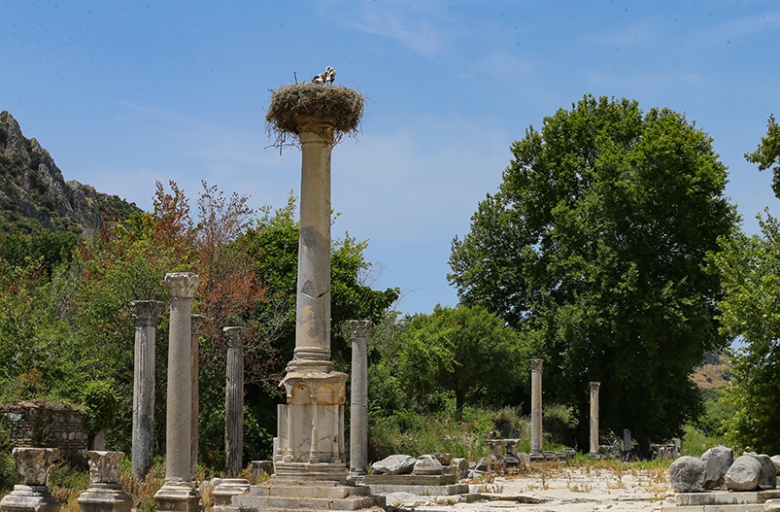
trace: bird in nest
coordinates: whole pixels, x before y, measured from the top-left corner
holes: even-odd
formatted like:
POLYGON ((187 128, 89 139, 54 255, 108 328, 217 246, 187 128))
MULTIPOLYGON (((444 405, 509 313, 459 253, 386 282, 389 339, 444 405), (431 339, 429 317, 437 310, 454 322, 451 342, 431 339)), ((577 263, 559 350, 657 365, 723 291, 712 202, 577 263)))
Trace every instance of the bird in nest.
POLYGON ((317 75, 313 78, 312 82, 318 84, 330 84, 335 80, 336 72, 332 67, 326 65, 326 69, 325 73, 321 73, 317 75))

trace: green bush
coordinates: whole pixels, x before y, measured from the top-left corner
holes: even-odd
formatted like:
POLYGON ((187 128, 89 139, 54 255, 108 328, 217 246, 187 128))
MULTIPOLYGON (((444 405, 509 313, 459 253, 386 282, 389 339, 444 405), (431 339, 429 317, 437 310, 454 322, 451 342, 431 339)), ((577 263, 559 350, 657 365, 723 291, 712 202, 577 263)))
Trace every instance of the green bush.
POLYGON ((114 388, 113 382, 106 380, 95 380, 87 383, 84 391, 83 404, 89 415, 90 434, 94 435, 112 426, 116 418, 118 402, 118 398, 114 388))

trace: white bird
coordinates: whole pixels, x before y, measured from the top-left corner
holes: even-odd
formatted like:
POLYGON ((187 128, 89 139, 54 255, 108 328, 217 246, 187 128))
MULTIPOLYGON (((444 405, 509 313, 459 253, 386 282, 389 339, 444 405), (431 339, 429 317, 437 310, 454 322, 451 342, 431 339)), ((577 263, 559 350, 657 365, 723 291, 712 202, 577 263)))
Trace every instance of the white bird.
POLYGON ((332 67, 328 66, 326 66, 326 70, 324 78, 324 82, 327 83, 331 83, 335 80, 336 72, 332 67))
POLYGON ((312 79, 312 83, 320 84, 324 84, 326 79, 326 75, 322 73, 321 73, 317 75, 312 79))

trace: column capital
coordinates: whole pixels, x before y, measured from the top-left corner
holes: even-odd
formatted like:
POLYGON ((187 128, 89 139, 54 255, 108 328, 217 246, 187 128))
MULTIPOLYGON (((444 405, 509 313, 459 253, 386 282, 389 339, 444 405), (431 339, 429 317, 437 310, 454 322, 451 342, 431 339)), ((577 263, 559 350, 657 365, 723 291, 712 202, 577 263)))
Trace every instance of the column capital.
POLYGON ((135 323, 137 327, 155 326, 159 315, 165 303, 154 300, 137 300, 130 303, 135 319, 135 323))
POLYGON ((352 338, 367 338, 370 331, 371 325, 371 321, 366 319, 359 320, 349 320, 350 329, 350 333, 352 338))
POLYGON ((600 386, 600 382, 590 382, 590 387, 591 391, 599 391, 600 386))
POLYGON ((177 272, 173 273, 167 273, 165 276, 165 281, 171 289, 171 294, 173 298, 192 298, 200 281, 199 277, 196 273, 190 272, 177 272))
POLYGON ((534 371, 541 371, 542 369, 543 364, 543 360, 541 359, 531 359, 530 362, 531 370, 534 371))
POLYGON ((243 347, 243 341, 242 339, 246 329, 245 327, 233 326, 223 327, 223 331, 226 335, 228 340, 228 348, 239 348, 243 347))

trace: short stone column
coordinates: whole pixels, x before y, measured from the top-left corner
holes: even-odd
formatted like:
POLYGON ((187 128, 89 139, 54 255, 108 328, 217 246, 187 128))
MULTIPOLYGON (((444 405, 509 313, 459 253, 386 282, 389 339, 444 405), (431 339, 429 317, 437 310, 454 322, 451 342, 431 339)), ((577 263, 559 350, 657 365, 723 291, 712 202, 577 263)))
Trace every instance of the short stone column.
POLYGON ((371 324, 369 320, 351 320, 350 325, 352 344, 351 400, 350 419, 350 476, 362 476, 367 474, 368 460, 368 436, 367 432, 368 400, 368 373, 367 340, 371 324))
POLYGON ((53 448, 36 448, 18 447, 13 449, 12 455, 16 463, 18 473, 22 476, 24 483, 15 485, 12 492, 5 496, 0 502, 0 509, 4 512, 60 512, 61 502, 52 496, 47 487, 47 482, 50 469, 61 459, 59 449, 53 448))
POLYGON ((156 327, 160 311, 164 303, 152 300, 131 301, 131 305, 135 320, 134 377, 132 426, 132 473, 138 480, 143 480, 153 465, 153 446, 155 391, 155 371, 156 327))
POLYGON ((599 457, 599 396, 600 382, 590 382, 590 457, 599 457))
POLYGON ((192 355, 192 394, 191 417, 191 474, 194 481, 197 470, 197 465, 199 449, 198 442, 199 432, 199 341, 203 320, 202 316, 193 314, 191 317, 191 337, 192 343, 191 347, 192 355))
POLYGON ((168 379, 167 391, 166 460, 166 476, 164 486, 154 495, 158 511, 173 511, 182 512, 197 511, 200 494, 192 482, 191 465, 192 380, 191 329, 192 298, 199 283, 198 275, 190 272, 166 274, 165 281, 171 289, 168 379))
POLYGON ((530 456, 536 458, 543 457, 542 444, 542 371, 543 359, 531 359, 531 368, 532 372, 531 377, 531 451, 530 456))
POLYGON ((81 512, 130 512, 134 502, 118 482, 119 478, 119 462, 125 454, 121 452, 99 451, 89 451, 87 455, 90 472, 90 485, 77 499, 81 512))
POLYGON ((225 452, 226 458, 225 471, 228 476, 235 476, 239 474, 243 466, 243 419, 244 397, 244 348, 243 341, 244 327, 226 327, 222 329, 227 336, 226 390, 225 399, 225 452))

